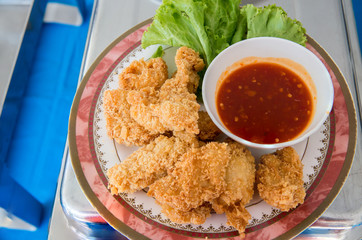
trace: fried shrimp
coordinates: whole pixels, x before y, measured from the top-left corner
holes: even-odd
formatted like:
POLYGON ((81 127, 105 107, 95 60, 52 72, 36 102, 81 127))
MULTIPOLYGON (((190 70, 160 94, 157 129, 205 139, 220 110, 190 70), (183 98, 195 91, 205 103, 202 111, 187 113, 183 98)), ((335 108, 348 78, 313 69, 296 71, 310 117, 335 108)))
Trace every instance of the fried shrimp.
POLYGON ((219 214, 226 213, 228 224, 236 228, 239 232, 240 236, 244 236, 245 228, 251 216, 244 206, 252 199, 254 193, 255 167, 254 158, 249 150, 243 145, 228 139, 227 141, 230 152, 230 160, 227 166, 225 179, 226 187, 223 193, 217 198, 211 201, 213 209, 219 214))
POLYGON ((303 203, 306 193, 303 184, 303 166, 296 151, 291 147, 287 147, 271 154, 263 155, 257 171, 256 176, 257 187, 260 195, 267 203, 283 211, 288 211, 303 203))
POLYGON ((118 143, 128 145, 126 146, 134 145, 141 146, 148 143, 157 137, 160 134, 157 132, 151 132, 138 123, 131 117, 129 109, 130 105, 127 101, 128 90, 116 89, 114 90, 109 90, 104 93, 103 100, 104 114, 106 121, 106 127, 108 136, 116 140, 118 143))
POLYGON ((211 142, 200 148, 193 148, 188 150, 175 165, 174 169, 165 177, 157 181, 149 187, 148 195, 154 197, 160 205, 166 204, 175 209, 185 212, 198 207, 207 202, 219 197, 222 192, 224 192, 226 186, 225 179, 226 169, 229 159, 229 151, 226 143, 221 143, 211 142))
POLYGON ((121 163, 114 166, 108 170, 107 175, 109 179, 109 188, 112 194, 117 194, 122 192, 131 193, 147 187, 152 184, 157 180, 167 175, 167 171, 179 160, 180 156, 186 152, 190 147, 189 143, 183 141, 178 138, 172 137, 168 137, 161 135, 153 141, 134 152, 121 163))
POLYGON ((162 85, 168 78, 168 68, 165 62, 162 58, 153 58, 145 62, 143 59, 136 61, 134 61, 118 75, 119 81, 119 88, 129 90, 141 89, 145 87, 152 87, 158 90, 162 85))

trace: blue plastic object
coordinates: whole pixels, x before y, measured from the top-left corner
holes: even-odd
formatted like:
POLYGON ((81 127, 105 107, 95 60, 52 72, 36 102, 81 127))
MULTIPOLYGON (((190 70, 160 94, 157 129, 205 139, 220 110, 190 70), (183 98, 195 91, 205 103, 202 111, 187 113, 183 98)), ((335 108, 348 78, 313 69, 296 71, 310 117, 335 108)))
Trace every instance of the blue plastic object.
MULTIPOLYGON (((0 196, 0 203, 10 212, 16 213, 21 212, 26 215, 17 215, 29 223, 38 224, 38 229, 34 231, 24 231, 0 228, 0 239, 46 239, 48 232, 48 223, 51 216, 58 177, 66 141, 69 113, 72 101, 76 90, 89 24, 89 20, 93 5, 93 0, 72 1, 82 8, 80 4, 84 4, 83 16, 84 20, 82 25, 78 27, 63 24, 43 23, 38 32, 38 37, 28 53, 33 52, 33 57, 29 59, 19 59, 25 63, 25 67, 20 68, 19 76, 24 77, 22 81, 17 77, 11 81, 0 121, 0 173, 3 186, 0 196), (26 204, 34 201, 34 204, 26 204), (33 215, 34 219, 28 218, 33 215), (22 204, 23 208, 18 207, 22 204), (2 192, 3 189, 8 192, 2 192)), ((41 0, 35 1, 45 5, 47 1, 41 0)), ((35 25, 29 24, 31 30, 35 25)), ((25 41, 22 46, 28 45, 25 41)), ((41 16, 38 20, 42 21, 41 16)), ((39 11, 38 7, 35 11, 39 11)))
POLYGON ((0 199, 0 206, 3 212, 7 212, 6 219, 2 222, 6 223, 6 227, 18 229, 35 230, 40 224, 42 219, 43 211, 43 207, 39 201, 30 194, 23 187, 13 180, 13 178, 9 176, 7 167, 3 166, 0 170, 0 192, 2 193, 2 197, 0 199))
POLYGON ((19 53, 9 88, 0 118, 0 191, 1 195, 0 200, 0 206, 2 213, 7 215, 2 217, 3 225, 13 228, 34 229, 40 226, 43 212, 42 204, 22 186, 16 182, 16 178, 10 174, 8 166, 8 152, 15 130, 23 99, 31 70, 32 62, 34 58, 39 37, 42 25, 42 19, 45 11, 46 1, 34 1, 33 7, 29 19, 28 24, 19 53))
POLYGON ((85 0, 49 0, 49 2, 55 2, 63 4, 77 7, 80 11, 84 19, 87 13, 86 12, 86 5, 85 0))
POLYGON ((352 0, 352 2, 354 13, 356 23, 357 31, 359 39, 359 43, 361 50, 362 48, 362 1, 360 0, 352 0))

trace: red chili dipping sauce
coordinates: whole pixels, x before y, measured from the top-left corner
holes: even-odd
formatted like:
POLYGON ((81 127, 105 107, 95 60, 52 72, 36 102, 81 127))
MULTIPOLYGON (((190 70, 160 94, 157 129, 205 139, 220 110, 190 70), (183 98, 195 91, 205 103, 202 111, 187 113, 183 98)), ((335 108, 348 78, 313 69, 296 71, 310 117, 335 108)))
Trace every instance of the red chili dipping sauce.
POLYGON ((300 76, 289 69, 276 63, 268 62, 258 62, 241 66, 232 71, 223 79, 218 88, 216 94, 216 98, 217 110, 223 124, 234 134, 242 138, 255 143, 270 144, 285 142, 298 136, 309 124, 312 118, 313 108, 313 99, 310 90, 300 76))

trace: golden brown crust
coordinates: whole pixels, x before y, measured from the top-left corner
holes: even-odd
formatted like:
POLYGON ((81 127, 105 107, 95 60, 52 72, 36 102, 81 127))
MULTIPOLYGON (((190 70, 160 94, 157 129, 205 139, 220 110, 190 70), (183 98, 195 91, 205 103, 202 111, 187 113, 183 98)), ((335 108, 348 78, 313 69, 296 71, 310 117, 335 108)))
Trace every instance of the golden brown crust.
POLYGON ((238 230, 241 239, 245 237, 245 229, 251 217, 250 213, 247 211, 244 205, 239 203, 236 203, 229 206, 227 211, 225 212, 227 217, 227 224, 231 225, 232 226, 238 230))
POLYGON ((141 59, 137 61, 133 61, 130 65, 121 72, 118 77, 119 79, 119 87, 122 89, 133 90, 137 89, 141 89, 145 87, 151 87, 159 89, 162 85, 168 78, 168 68, 165 62, 162 58, 154 58, 147 61, 141 59))
POLYGON ((158 116, 163 125, 170 131, 186 131, 190 133, 197 134, 199 133, 198 125, 197 122, 199 117, 198 113, 200 106, 197 102, 195 93, 193 93, 196 89, 200 78, 197 72, 202 69, 194 68, 195 62, 204 62, 195 51, 185 47, 180 47, 177 52, 175 59, 177 68, 177 72, 173 78, 167 80, 160 89, 159 100, 159 104, 151 106, 154 115, 158 116), (190 90, 190 86, 193 86, 190 90))
POLYGON ((230 152, 230 160, 227 166, 225 179, 226 185, 225 191, 217 198, 211 201, 213 209, 219 214, 224 213, 227 215, 228 224, 236 228, 239 232, 241 237, 244 236, 245 227, 246 227, 251 216, 245 208, 245 206, 252 198, 254 193, 255 167, 254 158, 249 150, 243 145, 228 139, 227 141, 230 152))
POLYGON ((199 131, 197 123, 198 119, 198 111, 200 106, 197 102, 195 94, 189 90, 189 86, 197 86, 199 79, 198 73, 200 66, 200 61, 204 63, 197 53, 191 49, 185 48, 180 48, 177 52, 175 57, 178 70, 174 77, 165 81, 160 87, 147 86, 148 90, 140 89, 133 90, 129 94, 127 100, 131 107, 131 117, 138 123, 154 134, 157 132, 162 134, 168 131, 185 131, 197 135, 199 131), (194 68, 195 61, 198 66, 194 68))
POLYGON ((214 124, 207 112, 203 111, 199 111, 198 127, 200 131, 198 135, 196 136, 202 141, 210 141, 214 140, 221 134, 221 130, 214 124))
POLYGON ((160 134, 156 133, 152 133, 139 124, 131 117, 129 109, 131 108, 126 99, 128 92, 127 90, 117 89, 115 90, 109 90, 104 93, 103 102, 104 111, 104 115, 106 120, 106 127, 108 136, 115 139, 118 143, 128 145, 135 145, 140 146, 148 143, 154 139, 160 134))
POLYGON ((210 211, 211 213, 211 205, 207 203, 206 203, 202 205, 189 211, 183 211, 173 208, 167 204, 161 205, 162 209, 162 213, 167 217, 173 222, 182 224, 183 223, 203 224, 206 220, 207 218, 211 216, 210 211))
POLYGON ((134 152, 121 163, 116 165, 109 169, 107 173, 109 185, 112 194, 118 194, 123 192, 132 193, 147 187, 159 179, 167 175, 167 171, 178 161, 179 157, 183 154, 190 148, 190 144, 174 137, 169 138, 161 135, 150 143, 134 152))
POLYGON ((127 100, 130 105, 130 116, 139 124, 149 131, 153 133, 165 133, 168 129, 160 121, 159 117, 155 115, 152 111, 149 106, 153 105, 158 103, 159 96, 159 92, 153 88, 147 87, 138 91, 136 90, 130 91, 127 97, 127 100))
POLYGON ((243 205, 247 204, 252 198, 254 193, 255 171, 255 167, 254 158, 249 150, 243 145, 228 139, 228 148, 230 149, 231 157, 228 166, 227 165, 225 180, 227 185, 226 186, 225 191, 221 194, 219 198, 215 199, 212 203, 214 210, 218 213, 222 213, 226 211, 229 206, 237 202, 243 205))
POLYGON ((198 72, 204 67, 203 61, 195 51, 185 47, 181 47, 176 54, 175 60, 179 71, 176 73, 174 78, 168 79, 167 66, 162 58, 151 59, 145 62, 143 59, 133 62, 119 74, 119 88, 115 90, 109 90, 104 93, 104 104, 107 132, 110 137, 115 139, 119 143, 129 145, 135 145, 140 146, 148 143, 160 134, 163 134, 170 131, 184 131, 191 134, 198 134, 199 132, 197 121, 199 116, 198 111, 200 107, 196 100, 196 95, 192 91, 196 90, 199 80, 198 72))
POLYGON ((148 195, 154 197, 161 205, 166 204, 173 208, 182 211, 190 211, 190 210, 198 207, 206 202, 216 198, 223 192, 226 186, 224 179, 226 171, 226 167, 229 160, 229 153, 227 148, 227 144, 223 143, 209 143, 200 148, 194 148, 187 151, 175 165, 175 168, 165 177, 160 179, 150 186, 148 195))
POLYGON ((177 52, 175 58, 175 62, 177 67, 177 71, 176 75, 177 75, 183 79, 187 84, 187 88, 190 93, 194 93, 199 85, 199 81, 200 77, 199 78, 198 72, 199 72, 204 69, 205 65, 203 61, 200 57, 199 54, 190 48, 186 47, 180 47, 177 52))
POLYGON ((190 133, 185 131, 174 131, 172 135, 180 139, 185 142, 187 142, 191 145, 189 146, 195 147, 197 146, 202 147, 200 146, 205 144, 205 143, 200 141, 196 138, 195 134, 190 133))
POLYGON ((262 160, 258 166, 257 175, 257 186, 260 196, 269 204, 283 211, 288 211, 303 203, 306 194, 303 185, 303 166, 296 151, 291 147, 286 147, 286 148, 279 150, 272 154, 263 155, 260 160, 262 160))

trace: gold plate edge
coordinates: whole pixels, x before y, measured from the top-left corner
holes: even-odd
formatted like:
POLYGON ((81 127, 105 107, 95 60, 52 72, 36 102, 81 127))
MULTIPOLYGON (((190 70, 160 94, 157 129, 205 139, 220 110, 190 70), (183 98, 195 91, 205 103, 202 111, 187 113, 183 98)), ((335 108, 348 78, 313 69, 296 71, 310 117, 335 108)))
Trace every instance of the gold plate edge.
POLYGON ((86 197, 92 205, 97 211, 111 226, 122 234, 130 239, 148 240, 148 238, 134 230, 118 219, 103 205, 92 190, 83 172, 78 156, 78 152, 76 147, 75 124, 80 100, 83 93, 85 87, 91 75, 100 62, 111 49, 123 39, 139 28, 148 24, 152 22, 152 17, 140 23, 133 27, 117 38, 103 50, 101 54, 95 60, 87 71, 80 84, 75 95, 71 109, 70 114, 69 120, 68 135, 69 149, 72 166, 75 173, 77 179, 86 197))
POLYGON ((342 91, 344 97, 346 102, 347 109, 349 121, 349 141, 346 155, 344 163, 339 175, 335 183, 325 199, 324 200, 311 215, 292 229, 276 238, 275 240, 280 239, 290 239, 296 236, 306 229, 316 221, 327 209, 338 195, 342 188, 347 178, 352 165, 356 147, 357 139, 357 118, 354 104, 351 93, 345 78, 336 64, 332 59, 330 55, 311 37, 307 34, 307 40, 317 51, 331 68, 337 79, 342 91))
MULTIPOLYGON (((108 223, 114 228, 126 236, 131 239, 149 239, 131 228, 115 217, 99 200, 92 190, 88 183, 82 170, 78 156, 78 152, 76 148, 75 129, 75 123, 79 102, 86 84, 92 73, 99 63, 109 51, 120 41, 139 28, 152 22, 152 18, 150 18, 130 29, 112 42, 95 60, 88 70, 80 84, 76 93, 72 106, 69 119, 68 138, 71 161, 75 174, 80 185, 87 198, 91 204, 108 223)), ((349 131, 349 142, 346 156, 347 164, 345 160, 339 176, 336 181, 336 183, 323 202, 311 215, 292 229, 276 238, 277 239, 291 238, 297 235, 314 223, 330 205, 337 196, 345 182, 352 165, 357 139, 357 118, 350 90, 344 77, 335 63, 329 55, 314 39, 307 35, 308 42, 315 48, 331 68, 336 76, 342 90, 346 102, 350 128, 349 131)))

